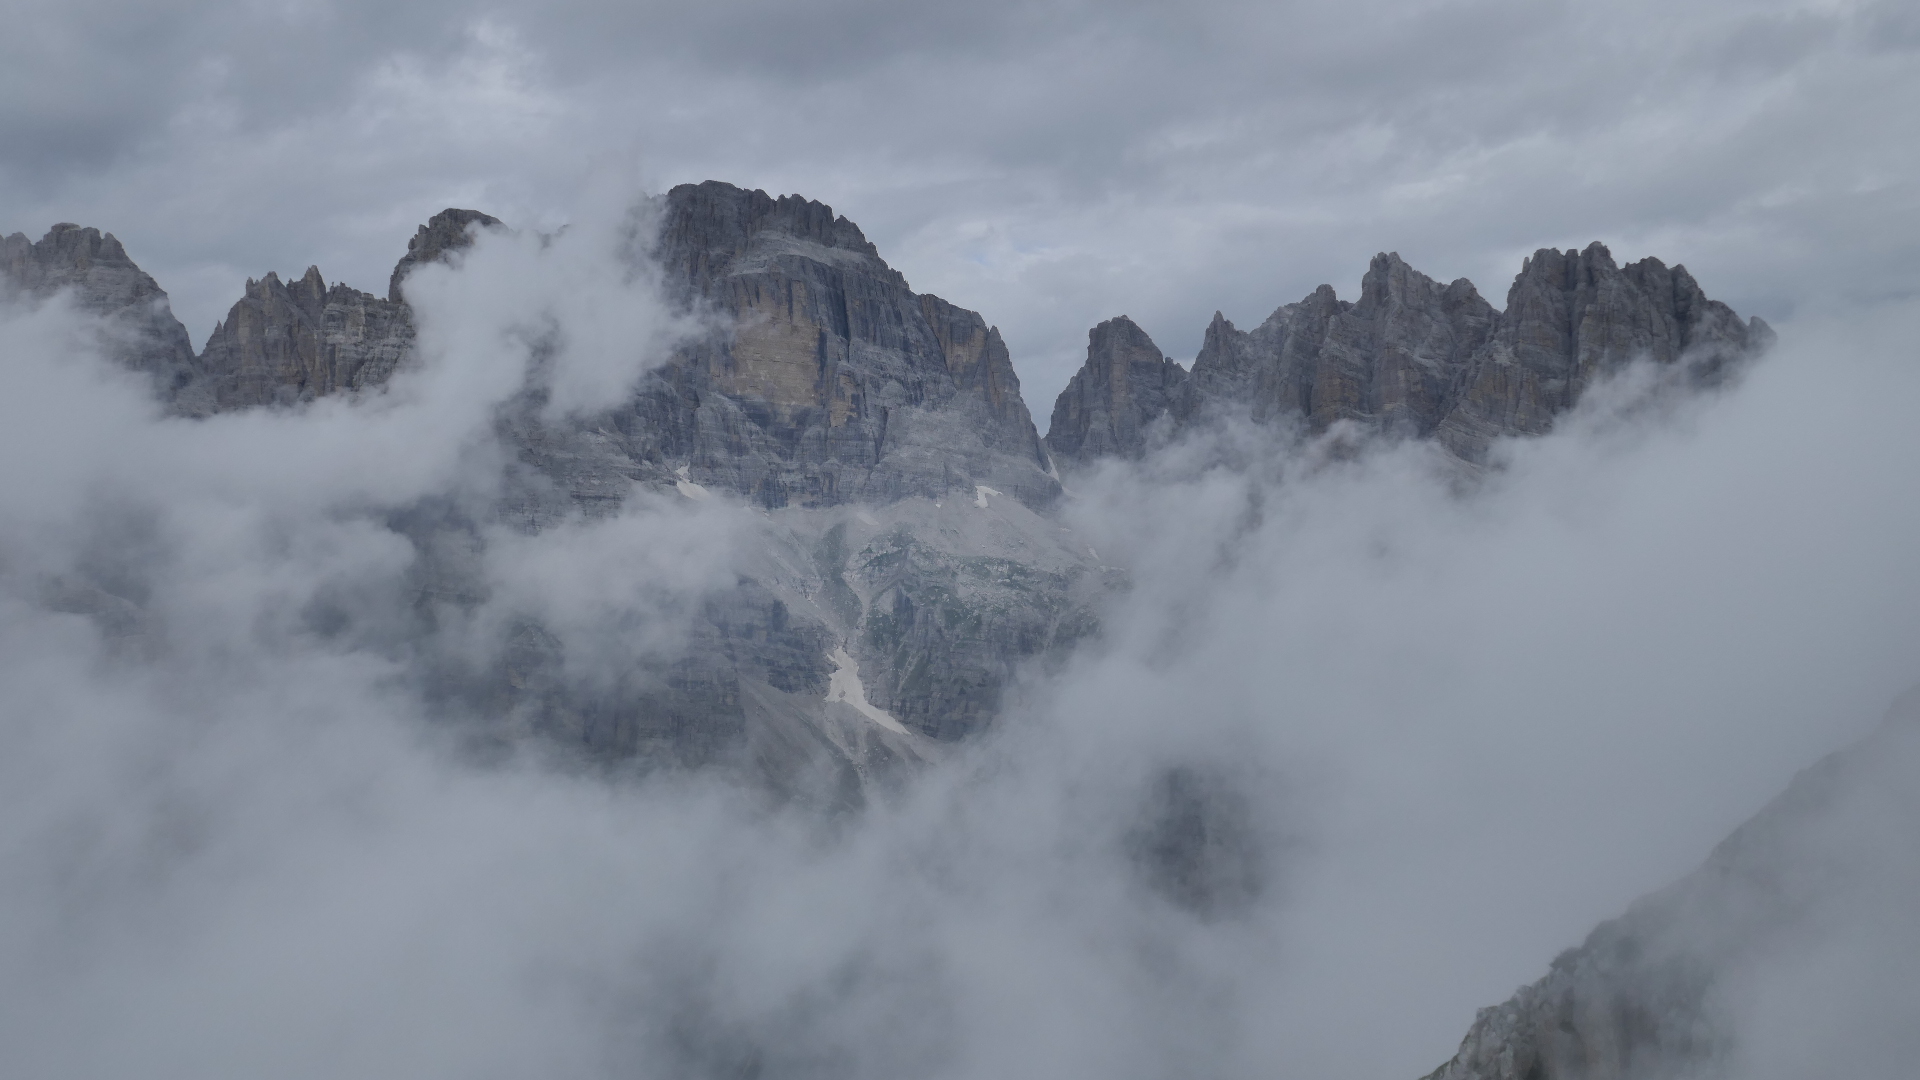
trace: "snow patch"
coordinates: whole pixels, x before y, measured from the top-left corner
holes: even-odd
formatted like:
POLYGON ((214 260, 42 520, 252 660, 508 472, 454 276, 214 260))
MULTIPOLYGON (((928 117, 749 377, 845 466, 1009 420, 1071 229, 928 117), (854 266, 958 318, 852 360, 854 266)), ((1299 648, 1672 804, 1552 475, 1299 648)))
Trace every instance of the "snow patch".
POLYGON ((902 735, 909 735, 908 730, 888 713, 867 702, 863 684, 858 675, 858 664, 842 645, 828 655, 838 668, 831 676, 826 702, 843 702, 882 727, 902 735))
POLYGON ((985 509, 989 506, 988 496, 1004 496, 1002 492, 990 487, 976 484, 975 489, 974 506, 985 509))
POLYGON ((678 478, 675 483, 676 490, 683 496, 698 501, 709 497, 709 490, 700 485, 689 480, 689 466, 682 465, 675 471, 678 478))

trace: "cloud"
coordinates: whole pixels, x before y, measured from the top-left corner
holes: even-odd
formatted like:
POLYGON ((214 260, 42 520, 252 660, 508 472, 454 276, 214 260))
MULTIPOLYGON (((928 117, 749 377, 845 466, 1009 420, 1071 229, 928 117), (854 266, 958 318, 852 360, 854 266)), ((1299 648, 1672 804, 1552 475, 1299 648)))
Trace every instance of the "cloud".
POLYGON ((1631 898, 1682 873, 1806 762, 1863 731, 1916 673, 1920 509, 1902 495, 1915 446, 1912 311, 1784 326, 1782 347, 1733 392, 1649 417, 1627 383, 1546 438, 1510 445, 1503 469, 1457 495, 1418 445, 1306 454, 1274 433, 1224 428, 1142 468, 1116 466, 1079 482, 1063 519, 1133 580, 1105 617, 1106 637, 1056 677, 1037 676, 998 730, 857 819, 778 813, 716 776, 586 777, 528 754, 475 763, 462 744, 488 714, 430 677, 454 661, 491 671, 516 618, 547 625, 572 676, 610 679, 683 646, 684 613, 731 577, 765 519, 718 499, 636 498, 604 520, 565 519, 538 533, 475 526, 469 622, 432 609, 409 514, 484 515, 516 475, 494 429, 501 405, 538 386, 561 412, 614 400, 679 331, 625 252, 631 220, 590 203, 560 235, 485 234, 460 265, 411 276, 424 364, 382 395, 188 422, 159 418, 132 382, 85 355, 86 326, 55 302, 0 321, 0 435, 14 468, 0 485, 0 1039, 11 1072, 86 1076, 787 1075, 1241 1075, 1283 1061, 1306 1076, 1417 1075, 1448 1055, 1470 1019, 1631 898))

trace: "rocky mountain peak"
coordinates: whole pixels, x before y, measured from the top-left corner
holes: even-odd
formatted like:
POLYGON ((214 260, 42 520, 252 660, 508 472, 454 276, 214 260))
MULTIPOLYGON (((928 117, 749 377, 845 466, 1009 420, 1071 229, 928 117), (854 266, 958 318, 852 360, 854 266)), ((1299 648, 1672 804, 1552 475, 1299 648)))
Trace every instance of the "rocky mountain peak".
POLYGON ((290 286, 290 290, 300 296, 307 304, 316 305, 324 303, 327 293, 326 282, 317 265, 310 265, 301 278, 290 286))
MULTIPOLYGON (((765 261, 788 255, 834 265, 857 266, 905 290, 906 280, 888 267, 858 227, 823 203, 792 194, 775 198, 760 190, 749 190, 718 181, 678 185, 667 192, 656 254, 669 271, 668 279, 695 294, 703 294, 734 273, 740 260, 765 261)), ((739 265, 738 272, 752 272, 754 265, 739 265)))
POLYGON ((102 234, 98 229, 64 222, 53 225, 38 246, 79 268, 96 265, 115 266, 133 266, 119 240, 111 233, 102 234))
POLYGON ((1048 439, 1058 458, 1071 463, 1108 455, 1135 456, 1143 450, 1142 434, 1162 420, 1175 429, 1222 410, 1247 410, 1258 421, 1298 424, 1313 432, 1344 421, 1397 437, 1431 438, 1463 461, 1479 462, 1497 437, 1542 433, 1594 383, 1638 359, 1682 367, 1694 383, 1710 383, 1773 340, 1764 322, 1742 322, 1726 305, 1707 299, 1689 274, 1650 258, 1619 268, 1605 245, 1596 241, 1583 250, 1541 249, 1525 260, 1508 293, 1507 309, 1497 312, 1464 277, 1444 285, 1412 268, 1396 253, 1379 253, 1370 262, 1357 303, 1346 303, 1325 284, 1296 304, 1283 305, 1252 333, 1241 332, 1216 311, 1186 385, 1163 401, 1129 395, 1125 420, 1108 425, 1113 438, 1089 442, 1079 431, 1087 387, 1111 382, 1094 353, 1059 401, 1048 439))
POLYGON ((1187 371, 1164 354, 1145 332, 1124 314, 1101 323, 1089 332, 1088 359, 1056 401, 1047 441, 1052 452, 1070 461, 1107 455, 1136 457, 1143 453, 1149 441, 1148 426, 1168 411, 1187 379, 1187 371))
POLYGON ((1388 302, 1392 295, 1405 295, 1410 288, 1432 285, 1432 280, 1412 268, 1396 253, 1377 253, 1370 261, 1368 269, 1362 279, 1360 299, 1357 306, 1377 306, 1388 302))
POLYGON ((710 180, 697 184, 683 184, 669 190, 667 197, 674 210, 669 216, 671 235, 699 234, 715 249, 743 252, 760 233, 778 233, 809 242, 879 258, 878 253, 856 224, 843 216, 836 215, 831 206, 796 194, 773 198, 761 189, 747 190, 728 183, 710 180))

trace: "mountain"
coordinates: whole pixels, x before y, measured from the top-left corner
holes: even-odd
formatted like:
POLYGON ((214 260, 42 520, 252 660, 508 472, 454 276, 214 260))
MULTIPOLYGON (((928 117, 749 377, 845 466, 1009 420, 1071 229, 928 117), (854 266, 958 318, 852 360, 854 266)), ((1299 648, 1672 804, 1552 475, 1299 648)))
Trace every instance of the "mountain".
MULTIPOLYGON (((1706 384, 1771 341, 1771 331, 1706 298, 1687 271, 1649 259, 1618 268, 1605 248, 1539 252, 1524 265, 1499 313, 1464 280, 1441 286, 1390 254, 1375 257, 1354 304, 1324 286, 1245 333, 1217 315, 1190 373, 1123 316, 1091 330, 1087 363, 1056 401, 1046 439, 1034 429, 1003 337, 978 314, 910 288, 852 222, 816 202, 710 182, 676 187, 647 204, 655 229, 640 242, 673 305, 709 329, 684 341, 615 409, 554 420, 531 389, 498 410, 495 433, 514 459, 490 511, 430 502, 394 511, 385 524, 414 545, 413 595, 395 601, 418 646, 411 653, 422 691, 458 715, 485 717, 502 740, 533 731, 598 761, 738 766, 794 796, 853 803, 888 763, 924 758, 991 725, 1027 664, 1056 662, 1097 628, 1099 603, 1125 582, 1051 516, 1061 491, 1054 465, 1142 455, 1159 441, 1229 410, 1318 432, 1344 421, 1396 437, 1430 438, 1461 458, 1478 461, 1496 436, 1541 433, 1595 381, 1644 356, 1706 384), (481 566, 487 529, 502 525, 528 533, 613 514, 639 489, 690 497, 727 492, 765 512, 736 581, 688 614, 687 645, 674 659, 639 659, 605 687, 568 678, 561 636, 531 616, 502 631, 486 663, 432 643, 457 636, 493 594, 481 566)), ((161 291, 110 235, 61 224, 36 244, 17 234, 0 246, 7 289, 36 297, 66 289, 102 322, 123 362, 154 377, 156 393, 182 416, 297 407, 323 396, 375 394, 413 359, 415 330, 405 279, 420 264, 458 260, 479 234, 509 226, 476 210, 447 209, 421 226, 394 268, 384 297, 328 281, 315 266, 289 282, 270 272, 252 281, 196 357, 161 291)))
MULTIPOLYGON (((1190 372, 1123 316, 1091 329, 1087 362, 1056 401, 1045 440, 1034 429, 1004 340, 980 315, 910 288, 854 224, 821 203, 711 183, 678 186, 651 204, 658 226, 645 253, 660 268, 670 301, 705 324, 617 406, 593 415, 547 418, 531 390, 498 411, 495 433, 514 459, 490 508, 433 499, 382 511, 380 523, 414 548, 408 590, 390 600, 417 690, 449 714, 479 719, 478 742, 536 735, 596 763, 638 768, 672 764, 739 770, 782 797, 836 809, 857 806, 895 773, 991 726, 1029 666, 1056 663, 1099 630, 1100 604, 1127 584, 1059 523, 1056 466, 1143 456, 1181 432, 1228 413, 1317 433, 1345 423, 1390 437, 1428 439, 1463 461, 1483 461, 1494 438, 1543 433, 1596 382, 1643 358, 1695 385, 1713 385, 1772 342, 1771 330, 1707 298, 1687 271, 1648 258, 1620 268, 1605 247, 1535 253, 1497 311, 1464 279, 1441 285, 1389 253, 1375 257, 1352 304, 1325 285, 1245 333, 1217 314, 1190 372), (725 492, 760 511, 732 579, 685 613, 685 645, 671 655, 637 655, 608 681, 570 679, 563 632, 528 614, 496 630, 477 659, 466 647, 492 591, 480 555, 500 528, 531 534, 614 514, 640 490, 691 500, 725 492)), ((1718 848, 1700 870, 1600 927, 1505 1004, 1481 1011, 1455 1056, 1428 1080, 1606 1080, 1673 1075, 1736 1054, 1729 1001, 1815 923, 1845 921, 1830 885, 1836 868, 1858 878, 1874 852, 1835 844, 1863 805, 1914 811, 1904 782, 1920 736, 1911 708, 1862 745, 1821 762, 1718 848)), ((448 209, 419 227, 381 297, 307 273, 254 279, 196 356, 161 290, 110 234, 61 223, 36 243, 17 233, 0 241, 0 300, 65 295, 99 319, 101 348, 152 379, 155 395, 186 422, 236 410, 293 410, 322 397, 375 394, 416 358, 407 275, 422 264, 457 260, 486 232, 510 227, 479 211, 448 209)), ((107 580, 62 582, 56 603, 150 649, 140 598, 107 580)), ((1186 881, 1193 826, 1145 843, 1186 881)))
POLYGON ((1397 254, 1378 254, 1367 269, 1358 302, 1343 301, 1325 284, 1297 303, 1283 305, 1252 331, 1241 331, 1216 312, 1190 373, 1167 357, 1124 315, 1091 331, 1087 360, 1057 401, 1046 442, 1062 463, 1082 464, 1105 456, 1140 457, 1163 434, 1232 411, 1247 411, 1255 421, 1296 423, 1317 434, 1342 421, 1393 437, 1431 439, 1460 459, 1480 463, 1497 437, 1542 434, 1591 386, 1639 358, 1679 370, 1695 385, 1715 384, 1735 365, 1767 349, 1775 335, 1758 317, 1744 322, 1725 305, 1707 298, 1687 270, 1649 258, 1619 268, 1598 241, 1582 251, 1541 249, 1523 264, 1508 293, 1506 310, 1497 312, 1465 278, 1443 285, 1408 266, 1397 254))
MULTIPOLYGON (((396 602, 411 625, 422 688, 451 711, 489 718, 502 739, 536 731, 597 761, 743 768, 784 794, 839 805, 855 802, 893 764, 927 757, 990 724, 1024 664, 1063 655, 1096 627, 1093 608, 1117 577, 1045 515, 1061 492, 1000 334, 976 313, 910 289, 854 224, 821 203, 711 183, 676 187, 651 205, 659 224, 651 251, 672 302, 711 325, 646 376, 626 404, 599 414, 551 422, 526 393, 500 411, 496 432, 516 459, 490 515, 432 502, 394 512, 386 524, 415 545, 414 594, 396 602), (590 688, 566 677, 562 638, 534 618, 517 621, 483 664, 432 644, 467 623, 491 595, 479 557, 490 524, 536 533, 574 517, 605 517, 642 488, 692 497, 731 492, 764 510, 763 527, 733 588, 708 597, 689 617, 687 646, 671 662, 638 661, 609 686, 590 688)), ((320 396, 375 393, 413 358, 414 322, 404 278, 421 263, 456 260, 480 232, 507 226, 479 211, 447 209, 422 226, 395 267, 385 298, 327 281, 317 267, 289 282, 270 272, 247 286, 196 358, 161 292, 110 236, 62 225, 38 244, 7 239, 7 280, 38 297, 71 286, 82 305, 121 329, 118 353, 130 366, 168 375, 155 388, 174 412, 194 417, 246 409, 295 408, 320 396)))

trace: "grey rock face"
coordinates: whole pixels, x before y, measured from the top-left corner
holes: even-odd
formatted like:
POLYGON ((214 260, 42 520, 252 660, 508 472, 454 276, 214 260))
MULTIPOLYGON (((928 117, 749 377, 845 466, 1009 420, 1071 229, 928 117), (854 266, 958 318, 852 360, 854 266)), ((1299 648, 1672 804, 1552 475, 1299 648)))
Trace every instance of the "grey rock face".
POLYGON ((848 599, 858 602, 857 616, 845 625, 867 679, 867 697, 916 733, 944 743, 972 735, 990 725, 1023 664, 1039 659, 1063 659, 1076 643, 1097 631, 1097 603, 1115 583, 1112 574, 1062 536, 1058 527, 1013 499, 987 489, 930 506, 917 501, 897 504, 870 526, 857 518, 824 535, 815 551, 823 582, 846 582, 848 599))
POLYGON ((1103 456, 1139 457, 1148 446, 1150 425, 1168 413, 1185 388, 1188 372, 1160 351, 1145 332, 1124 315, 1102 323, 1089 332, 1088 359, 1056 401, 1047 438, 1049 448, 1063 459, 1078 461, 1103 456))
POLYGON ((0 301, 14 297, 42 299, 67 289, 81 309, 103 317, 103 350, 135 370, 151 374, 158 392, 168 397, 192 397, 189 389, 196 379, 197 365, 187 332, 171 312, 166 293, 128 257, 120 242, 110 233, 65 223, 56 225, 37 243, 18 233, 0 239, 0 301))
POLYGON ((1920 762, 1920 706, 1911 692, 1882 728, 1865 740, 1801 772, 1783 793, 1718 845, 1701 868, 1672 886, 1635 902, 1626 914, 1595 929, 1583 944, 1553 960, 1549 973, 1499 1005, 1481 1010, 1455 1056, 1426 1080, 1658 1080, 1665 1077, 1741 1075, 1742 1037, 1756 1034, 1739 1023, 1739 994, 1778 957, 1836 927, 1851 927, 1858 917, 1846 905, 1884 889, 1904 908, 1914 869, 1911 839, 1920 824, 1920 805, 1911 797, 1914 765, 1920 762))
POLYGON ((628 475, 687 465, 694 482, 740 493, 766 507, 893 501, 912 496, 940 498, 984 483, 1040 507, 1058 495, 1058 486, 1024 403, 1004 342, 979 316, 935 297, 914 295, 853 224, 820 203, 712 183, 676 187, 666 196, 657 255, 682 300, 726 316, 725 330, 688 346, 646 386, 632 406, 611 418, 613 444, 628 475))
POLYGON ((474 210, 446 209, 421 226, 392 273, 386 300, 339 283, 329 287, 317 267, 310 267, 300 280, 283 284, 275 272, 247 282, 244 295, 212 333, 198 361, 200 395, 215 410, 292 405, 332 393, 361 391, 382 386, 411 354, 415 336, 412 314, 400 293, 405 276, 417 265, 442 260, 472 244, 475 229, 500 226, 499 220, 474 210))
POLYGON ((207 391, 218 411, 266 405, 289 405, 338 392, 362 390, 384 384, 411 351, 415 333, 407 306, 338 284, 328 288, 317 267, 311 267, 299 281, 283 284, 275 273, 247 282, 245 295, 210 335, 200 360, 207 391))
POLYGON ((1684 267, 1669 268, 1653 257, 1618 268, 1605 247, 1596 241, 1582 252, 1541 249, 1525 263, 1509 292, 1507 308, 1490 343, 1476 352, 1460 377, 1457 398, 1434 437, 1461 457, 1478 458, 1492 439, 1504 434, 1538 434, 1549 429, 1553 416, 1570 408, 1590 385, 1642 357, 1661 365, 1684 365, 1690 378, 1703 385, 1717 382, 1741 361, 1767 349, 1775 336, 1758 317, 1744 323, 1727 305, 1708 299, 1684 267))
POLYGON ((1082 462, 1106 455, 1135 456, 1145 447, 1141 434, 1164 415, 1175 427, 1201 421, 1218 411, 1245 409, 1258 421, 1299 423, 1316 433, 1344 420, 1393 437, 1433 438, 1459 458, 1479 462, 1497 437, 1542 433, 1594 383, 1640 358, 1685 369, 1690 380, 1709 385, 1772 343, 1773 333, 1758 318, 1744 323, 1726 305, 1707 299, 1689 274, 1649 258, 1620 269, 1597 242, 1582 252, 1542 249, 1527 261, 1510 291, 1505 312, 1495 311, 1464 278, 1444 285, 1415 271, 1394 253, 1375 256, 1356 303, 1340 302, 1329 285, 1276 311, 1257 329, 1245 333, 1216 313, 1190 375, 1162 406, 1136 399, 1109 441, 1088 443, 1081 434, 1087 386, 1108 385, 1110 358, 1093 355, 1058 403, 1048 439, 1060 460, 1082 462))

